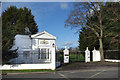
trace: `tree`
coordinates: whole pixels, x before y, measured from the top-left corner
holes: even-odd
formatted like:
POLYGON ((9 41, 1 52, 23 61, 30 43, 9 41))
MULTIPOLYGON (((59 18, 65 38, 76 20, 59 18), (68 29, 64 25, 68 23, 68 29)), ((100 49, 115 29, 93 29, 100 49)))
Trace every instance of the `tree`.
MULTIPOLYGON (((18 8, 14 6, 10 6, 10 8, 9 8, 3 12, 2 13, 2 57, 3 61, 7 61, 12 58, 13 58, 12 54, 10 54, 14 52, 12 50, 12 52, 9 50, 13 45, 14 36, 17 34, 26 34, 25 32, 25 28, 28 27, 32 35, 33 34, 34 34, 38 32, 38 28, 36 27, 38 27, 34 19, 34 17, 31 13, 31 10, 25 7, 23 8, 19 8, 18 10, 18 8)), ((14 57, 16 57, 15 54, 14 57)))
POLYGON ((103 12, 104 16, 103 21, 103 25, 105 26, 104 31, 104 36, 103 37, 104 43, 102 44, 106 45, 103 47, 107 46, 107 48, 105 48, 105 49, 109 48, 107 49, 114 49, 115 51, 115 49, 119 50, 120 48, 119 44, 120 46, 120 40, 119 42, 120 38, 120 30, 119 32, 120 28, 119 26, 120 24, 120 14, 119 16, 120 12, 120 3, 116 2, 117 3, 111 3, 113 2, 109 3, 106 3, 104 7, 103 8, 103 12))
POLYGON ((83 3, 76 3, 74 9, 71 13, 66 21, 65 27, 66 26, 70 26, 72 28, 79 28, 79 30, 80 32, 82 28, 88 29, 89 28, 96 36, 99 41, 99 46, 100 46, 99 48, 101 56, 101 61, 104 61, 103 46, 103 36, 105 36, 103 31, 105 30, 104 25, 102 24, 104 24, 103 20, 105 16, 104 17, 104 12, 103 12, 106 8, 104 7, 105 3, 102 3, 98 2, 100 3, 94 2, 85 2, 83 3))
POLYGON ((89 28, 87 29, 83 28, 82 30, 81 28, 82 32, 79 32, 79 47, 80 51, 85 51, 87 46, 88 48, 89 46, 89 49, 90 51, 94 49, 94 47, 97 49, 99 49, 99 45, 98 40, 96 36, 89 28))
MULTIPOLYGON (((2 29, 0 29, 0 55, 2 55, 2 29)), ((0 28, 2 28, 2 18, 0 14, 0 28)), ((1 60, 2 62, 2 56, 0 56, 0 61, 1 63, 0 64, 2 64, 1 60)))
MULTIPOLYGON (((103 36, 103 49, 106 50, 112 50, 110 49, 114 50, 118 50, 119 48, 119 43, 120 45, 119 41, 120 37, 117 35, 120 35, 120 32, 117 30, 120 30, 118 26, 120 25, 119 20, 120 19, 116 20, 113 20, 117 18, 117 16, 114 16, 114 12, 116 15, 119 14, 120 10, 120 5, 117 3, 106 3, 104 7, 103 5, 103 11, 104 15, 103 15, 104 17, 103 18, 104 34, 105 35, 107 36, 103 36)), ((93 46, 94 47, 98 49, 99 46, 97 45, 99 44, 97 38, 93 32, 91 32, 89 28, 83 28, 85 29, 80 29, 83 31, 79 33, 79 46, 80 50, 85 50, 87 46, 88 46, 90 50, 93 50, 93 46)), ((94 21, 96 21, 95 19, 94 21)))
POLYGON ((73 48, 71 47, 68 49, 70 53, 72 52, 73 48))

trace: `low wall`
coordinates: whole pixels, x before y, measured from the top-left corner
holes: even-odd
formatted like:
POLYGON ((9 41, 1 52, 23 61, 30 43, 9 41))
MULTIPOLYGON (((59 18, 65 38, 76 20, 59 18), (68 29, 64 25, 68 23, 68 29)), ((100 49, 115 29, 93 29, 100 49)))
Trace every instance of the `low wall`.
POLYGON ((120 60, 110 59, 105 59, 105 61, 112 62, 120 62, 120 60))
POLYGON ((48 69, 55 70, 54 65, 50 64, 14 64, 10 65, 6 65, 0 66, 0 70, 14 70, 27 69, 48 69))

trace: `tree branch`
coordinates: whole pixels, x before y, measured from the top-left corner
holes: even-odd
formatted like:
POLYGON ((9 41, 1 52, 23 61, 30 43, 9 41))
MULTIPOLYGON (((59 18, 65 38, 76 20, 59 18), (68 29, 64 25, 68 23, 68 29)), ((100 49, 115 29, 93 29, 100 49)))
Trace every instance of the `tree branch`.
POLYGON ((93 28, 87 25, 85 26, 89 28, 93 31, 94 31, 94 32, 98 38, 100 37, 98 32, 93 28))
POLYGON ((100 29, 96 24, 92 24, 98 29, 100 29))
POLYGON ((100 9, 99 18, 98 16, 100 23, 100 34, 102 35, 100 35, 102 39, 103 35, 103 31, 102 20, 101 11, 100 9))

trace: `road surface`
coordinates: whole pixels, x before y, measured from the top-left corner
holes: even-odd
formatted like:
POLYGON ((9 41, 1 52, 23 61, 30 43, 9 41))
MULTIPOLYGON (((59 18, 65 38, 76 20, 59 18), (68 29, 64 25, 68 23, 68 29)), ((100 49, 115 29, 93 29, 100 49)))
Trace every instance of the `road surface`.
POLYGON ((70 80, 79 79, 77 80, 81 79, 90 80, 91 78, 91 80, 95 79, 100 80, 106 79, 104 80, 118 80, 119 76, 119 69, 118 64, 114 63, 74 63, 70 64, 64 65, 61 67, 57 68, 57 71, 55 72, 47 72, 43 73, 39 72, 29 73, 24 73, 10 74, 4 75, 2 76, 3 80, 9 80, 7 79, 11 80, 9 79, 13 80, 13 78, 16 79, 27 80, 25 79, 32 80, 38 80, 36 79, 45 80, 70 80))

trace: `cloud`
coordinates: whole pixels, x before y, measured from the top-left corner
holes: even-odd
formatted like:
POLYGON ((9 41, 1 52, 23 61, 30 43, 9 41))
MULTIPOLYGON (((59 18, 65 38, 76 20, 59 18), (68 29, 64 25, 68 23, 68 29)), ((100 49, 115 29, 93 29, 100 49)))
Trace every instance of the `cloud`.
POLYGON ((73 42, 65 42, 65 43, 61 45, 63 46, 69 46, 73 44, 73 42))
POLYGON ((64 46, 73 46, 77 44, 79 42, 77 41, 67 41, 69 42, 65 42, 65 43, 61 45, 64 46))
POLYGON ((68 4, 66 3, 60 3, 61 10, 62 9, 68 9, 68 4))

